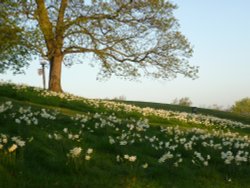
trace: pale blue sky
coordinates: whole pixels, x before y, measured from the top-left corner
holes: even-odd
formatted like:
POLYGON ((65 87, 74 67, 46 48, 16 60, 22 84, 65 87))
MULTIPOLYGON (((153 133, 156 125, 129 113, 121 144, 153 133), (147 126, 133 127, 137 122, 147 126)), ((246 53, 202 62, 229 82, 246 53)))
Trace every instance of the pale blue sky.
MULTIPOLYGON (((245 97, 250 97, 250 0, 211 0, 207 1, 193 0, 173 0, 180 7, 174 12, 181 26, 180 30, 185 34, 194 47, 194 54, 190 61, 191 64, 196 65, 200 67, 199 78, 195 80, 180 77, 171 81, 160 81, 144 79, 139 82, 124 81, 114 77, 108 81, 102 82, 95 80, 98 70, 89 66, 87 62, 86 65, 76 65, 69 69, 64 68, 62 75, 62 86, 64 91, 90 98, 112 98, 122 95, 126 96, 127 100, 150 101, 154 102, 171 103, 174 98, 189 97, 195 106, 210 106, 214 104, 220 105, 226 107, 233 104, 235 101, 245 97)), ((0 79, 7 80, 11 80, 16 83, 25 83, 30 85, 42 87, 42 81, 37 72, 39 65, 37 61, 28 69, 26 75, 12 76, 9 72, 8 74, 0 75, 0 79)))

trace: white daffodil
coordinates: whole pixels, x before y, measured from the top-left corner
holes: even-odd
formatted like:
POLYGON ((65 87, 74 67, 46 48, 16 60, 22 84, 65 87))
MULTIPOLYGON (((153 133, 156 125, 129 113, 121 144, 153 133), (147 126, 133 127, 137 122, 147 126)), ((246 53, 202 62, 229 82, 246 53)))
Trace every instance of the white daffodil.
POLYGON ((8 149, 8 150, 10 153, 15 151, 16 150, 18 146, 15 144, 14 144, 9 148, 8 149))
POLYGON ((137 158, 136 156, 131 156, 127 159, 131 162, 135 162, 137 158))
POLYGON ((93 152, 93 149, 92 148, 88 148, 87 152, 85 153, 90 154, 94 153, 93 152))
POLYGON ((63 131, 64 133, 68 133, 68 128, 64 128, 63 131))
POLYGON ((81 147, 76 147, 72 149, 71 149, 69 153, 72 158, 75 158, 80 156, 82 149, 81 147))
POLYGON ((146 163, 142 165, 142 168, 146 169, 147 167, 148 169, 148 163, 146 163))
POLYGON ((85 156, 85 160, 87 160, 87 161, 91 159, 91 156, 87 155, 85 156))

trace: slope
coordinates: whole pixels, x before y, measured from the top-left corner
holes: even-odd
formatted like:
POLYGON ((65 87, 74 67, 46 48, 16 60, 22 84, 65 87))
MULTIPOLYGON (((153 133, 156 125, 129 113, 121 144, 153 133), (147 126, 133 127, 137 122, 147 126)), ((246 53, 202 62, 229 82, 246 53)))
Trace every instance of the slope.
POLYGON ((59 94, 32 87, 2 83, 0 87, 0 187, 249 187, 250 163, 249 153, 250 149, 250 126, 240 122, 199 114, 193 114, 149 108, 140 108, 136 106, 108 101, 87 99, 67 94, 59 94))

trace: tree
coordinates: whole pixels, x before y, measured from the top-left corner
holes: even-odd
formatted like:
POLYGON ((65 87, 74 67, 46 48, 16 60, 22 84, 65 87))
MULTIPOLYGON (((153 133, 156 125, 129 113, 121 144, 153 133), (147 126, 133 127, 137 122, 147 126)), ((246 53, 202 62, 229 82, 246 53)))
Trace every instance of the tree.
POLYGON ((247 98, 244 98, 238 101, 237 100, 233 106, 232 105, 231 111, 237 113, 245 115, 250 115, 250 98, 246 97, 247 98))
POLYGON ((177 98, 173 100, 172 104, 174 104, 182 106, 191 106, 192 105, 192 101, 187 97, 182 97, 184 98, 177 99, 177 98))
POLYGON ((126 96, 122 95, 121 96, 115 97, 114 96, 113 100, 123 101, 126 101, 126 96))
POLYGON ((188 41, 178 30, 178 23, 173 15, 173 11, 177 6, 166 0, 93 0, 86 1, 82 0, 76 0, 72 1, 64 0, 59 1, 55 0, 4 0, 1 6, 7 11, 8 18, 12 20, 18 20, 17 25, 21 28, 26 40, 22 45, 25 48, 30 49, 31 54, 40 54, 44 59, 48 60, 50 69, 49 80, 49 89, 58 92, 62 91, 61 84, 61 72, 62 62, 66 65, 71 65, 77 62, 83 62, 84 58, 93 58, 93 64, 99 64, 101 68, 100 75, 104 78, 108 78, 112 75, 134 78, 142 76, 146 76, 157 78, 169 79, 181 74, 187 77, 195 78, 197 73, 197 67, 189 65, 188 58, 192 57, 192 49, 188 41))
POLYGON ((29 59, 30 61, 30 51, 25 47, 24 42, 24 38, 23 31, 17 24, 18 20, 9 19, 5 7, 1 5, 5 2, 3 1, 4 2, 0 2, 0 63, 0 73, 4 73, 6 70, 11 69, 16 73, 21 72, 21 68, 26 66, 28 61, 29 59))

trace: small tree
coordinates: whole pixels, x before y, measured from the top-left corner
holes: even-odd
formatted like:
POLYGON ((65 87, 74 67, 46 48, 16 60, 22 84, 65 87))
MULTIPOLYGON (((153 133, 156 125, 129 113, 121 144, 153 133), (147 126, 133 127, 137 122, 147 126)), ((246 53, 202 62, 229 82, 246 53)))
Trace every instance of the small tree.
POLYGON ((114 97, 113 101, 114 100, 125 101, 126 100, 126 96, 122 95, 118 97, 114 97))
POLYGON ((178 98, 175 98, 172 102, 172 104, 178 105, 179 103, 179 102, 178 98))
POLYGON ((191 106, 192 105, 192 101, 187 97, 184 97, 179 99, 175 98, 172 103, 173 104, 174 104, 182 106, 191 106))
POLYGON ((232 105, 231 111, 237 113, 245 115, 250 115, 250 98, 246 97, 247 98, 244 98, 238 101, 237 100, 233 106, 232 105))

